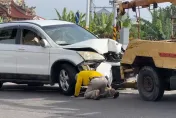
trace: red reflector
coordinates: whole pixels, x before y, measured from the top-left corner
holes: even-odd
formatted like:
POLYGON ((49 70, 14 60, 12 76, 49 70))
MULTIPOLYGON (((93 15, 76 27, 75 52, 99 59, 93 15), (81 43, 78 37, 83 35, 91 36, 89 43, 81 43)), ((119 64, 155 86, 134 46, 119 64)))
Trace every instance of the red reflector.
POLYGON ((160 58, 161 57, 165 57, 176 58, 176 54, 170 53, 159 53, 160 58))

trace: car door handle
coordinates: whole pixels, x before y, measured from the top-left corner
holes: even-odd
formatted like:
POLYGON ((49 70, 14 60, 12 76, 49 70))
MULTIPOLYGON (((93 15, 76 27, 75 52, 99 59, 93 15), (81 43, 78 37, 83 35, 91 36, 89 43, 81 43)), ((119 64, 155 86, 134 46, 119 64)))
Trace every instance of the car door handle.
POLYGON ((22 51, 26 49, 21 48, 19 49, 17 49, 22 51))

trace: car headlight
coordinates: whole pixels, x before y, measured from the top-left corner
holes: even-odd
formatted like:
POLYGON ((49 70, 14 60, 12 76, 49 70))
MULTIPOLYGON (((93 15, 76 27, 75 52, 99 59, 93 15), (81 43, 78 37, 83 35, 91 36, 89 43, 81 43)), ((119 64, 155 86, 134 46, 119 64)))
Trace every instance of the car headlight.
POLYGON ((78 54, 80 54, 84 60, 105 60, 104 56, 103 56, 99 54, 94 52, 82 51, 78 51, 78 54))

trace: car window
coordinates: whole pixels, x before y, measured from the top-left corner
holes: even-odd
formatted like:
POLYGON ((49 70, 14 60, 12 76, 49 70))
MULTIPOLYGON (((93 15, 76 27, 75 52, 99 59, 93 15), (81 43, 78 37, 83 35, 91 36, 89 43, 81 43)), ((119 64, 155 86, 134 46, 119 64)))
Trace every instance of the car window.
POLYGON ((39 40, 40 41, 42 39, 38 34, 33 31, 27 29, 23 29, 22 36, 22 44, 25 45, 39 46, 40 46, 39 40))
POLYGON ((15 44, 16 40, 17 32, 17 28, 12 28, 14 29, 0 29, 0 44, 15 44))

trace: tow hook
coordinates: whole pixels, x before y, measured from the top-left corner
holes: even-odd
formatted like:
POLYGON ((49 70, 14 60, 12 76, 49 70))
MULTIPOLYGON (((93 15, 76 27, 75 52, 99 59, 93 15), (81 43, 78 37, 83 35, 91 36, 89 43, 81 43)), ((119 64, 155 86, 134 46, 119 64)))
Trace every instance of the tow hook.
POLYGON ((118 89, 130 88, 137 89, 137 82, 135 81, 125 81, 125 82, 118 84, 113 84, 112 82, 112 87, 117 90, 118 89))

